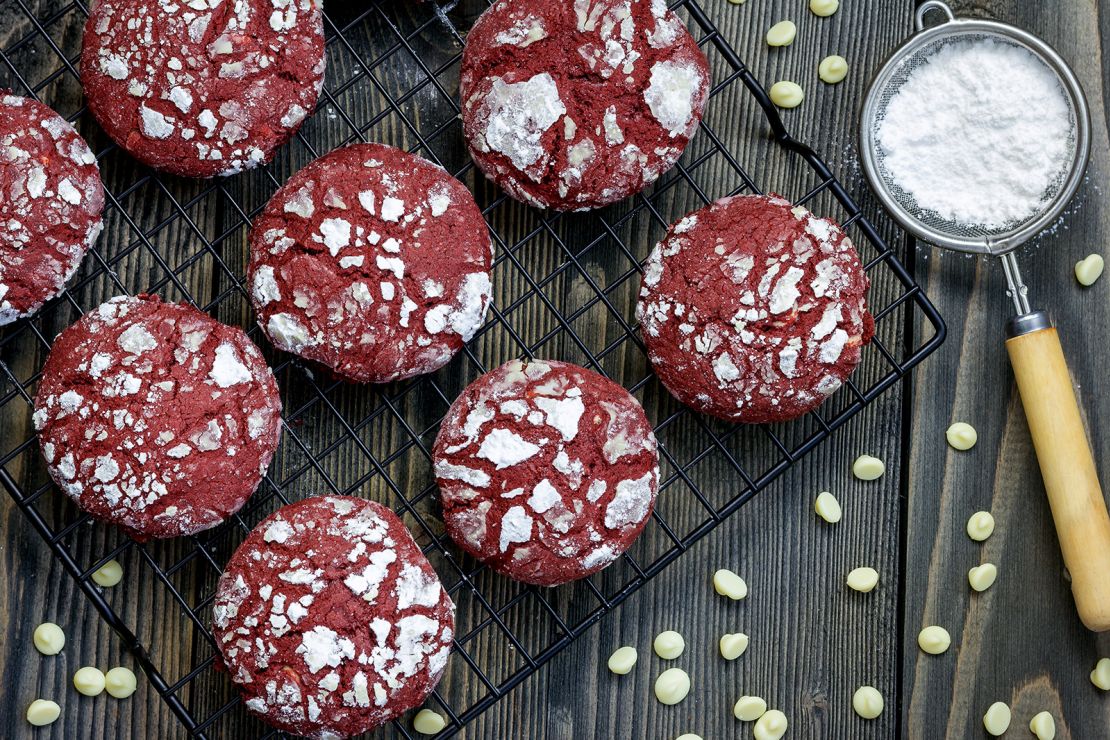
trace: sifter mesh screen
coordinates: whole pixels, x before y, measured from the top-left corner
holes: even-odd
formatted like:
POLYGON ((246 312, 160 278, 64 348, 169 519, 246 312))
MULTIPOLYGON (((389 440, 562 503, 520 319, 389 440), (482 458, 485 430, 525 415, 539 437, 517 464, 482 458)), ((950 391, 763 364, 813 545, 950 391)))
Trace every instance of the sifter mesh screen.
POLYGON ((869 122, 871 153, 879 181, 873 185, 888 192, 879 194, 887 205, 901 211, 900 219, 913 221, 919 233, 936 235, 933 240, 945 247, 945 237, 981 243, 981 251, 993 251, 991 244, 1015 242, 1030 232, 1043 228, 1046 215, 1053 217, 1064 207, 1071 193, 1065 192, 1076 168, 1082 169, 1079 118, 1076 108, 1076 98, 1061 76, 1059 67, 1035 49, 1003 33, 969 29, 946 34, 914 49, 893 64, 889 74, 871 94, 875 102, 869 122), (972 42, 990 40, 1023 49, 1031 54, 1061 81, 1061 89, 1068 106, 1070 121, 1070 133, 1067 147, 1069 164, 1045 190, 1040 209, 1022 220, 1014 221, 995 227, 963 223, 942 217, 937 213, 920 206, 915 199, 898 184, 887 166, 882 148, 878 144, 878 132, 892 100, 914 72, 947 45, 972 42))

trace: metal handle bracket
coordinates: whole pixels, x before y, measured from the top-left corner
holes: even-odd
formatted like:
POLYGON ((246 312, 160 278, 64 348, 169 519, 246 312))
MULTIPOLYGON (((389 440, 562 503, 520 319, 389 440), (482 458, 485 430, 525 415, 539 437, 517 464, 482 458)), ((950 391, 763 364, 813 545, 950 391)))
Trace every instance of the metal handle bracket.
POLYGON ((931 10, 938 10, 945 14, 947 18, 945 22, 951 22, 955 20, 955 15, 948 5, 940 0, 928 0, 919 6, 915 14, 915 27, 918 33, 925 29, 925 17, 931 10))

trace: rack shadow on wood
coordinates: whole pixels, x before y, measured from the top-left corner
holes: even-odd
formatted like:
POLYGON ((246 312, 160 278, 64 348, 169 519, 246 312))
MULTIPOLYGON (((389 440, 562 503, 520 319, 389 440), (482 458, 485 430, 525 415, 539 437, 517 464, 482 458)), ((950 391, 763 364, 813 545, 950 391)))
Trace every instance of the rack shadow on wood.
MULTIPOLYGON (((53 10, 15 0, 13 41, 0 50, 0 86, 39 98, 73 121, 97 152, 108 195, 105 233, 70 288, 33 318, 9 327, 0 335, 0 481, 133 656, 192 737, 277 736, 246 713, 218 664, 209 626, 211 601, 222 565, 253 525, 284 503, 329 491, 368 497, 390 505, 408 524, 459 607, 456 649, 444 679, 429 704, 450 719, 443 736, 451 736, 545 663, 906 374, 944 341, 944 323, 900 262, 820 158, 789 135, 760 86, 696 0, 672 2, 709 56, 715 83, 706 121, 677 167, 644 194, 594 214, 550 214, 509 201, 474 170, 462 144, 456 92, 462 33, 487 3, 482 0, 420 5, 400 1, 327 11, 329 79, 316 114, 269 166, 226 180, 195 182, 157 175, 134 164, 100 132, 84 106, 76 70, 86 3, 68 2, 53 10), (146 292, 193 303, 222 321, 245 327, 267 355, 283 389, 285 427, 281 447, 260 489, 233 521, 196 537, 140 546, 107 527, 95 526, 49 483, 31 424, 32 401, 52 336, 113 294, 146 292), (273 351, 254 325, 244 281, 249 223, 277 188, 297 169, 337 146, 360 140, 386 141, 438 162, 470 186, 483 209, 495 244, 494 303, 487 323, 463 353, 437 374, 380 388, 356 387, 320 377, 294 359, 273 351), (870 277, 877 334, 855 376, 819 410, 789 424, 756 427, 727 425, 694 414, 676 403, 652 376, 632 317, 644 258, 672 220, 722 195, 762 191, 756 177, 718 134, 740 126, 766 139, 766 155, 794 162, 788 197, 840 222, 859 246, 870 277), (434 493, 430 448, 440 419, 461 389, 482 372, 512 358, 541 356, 575 361, 619 381, 644 403, 661 444, 662 470, 658 508, 642 537, 624 557, 600 574, 557 589, 527 587, 498 577, 455 549, 444 531, 434 493), (91 581, 91 572, 115 557, 161 593, 154 601, 175 607, 150 614, 120 589, 104 592, 91 581), (920 318, 933 334, 913 343, 903 329, 920 318), (177 644, 158 644, 156 636, 173 632, 177 644), (722 100, 744 103, 732 110, 722 100)), ((397 722, 397 734, 412 738, 407 725, 397 722)))

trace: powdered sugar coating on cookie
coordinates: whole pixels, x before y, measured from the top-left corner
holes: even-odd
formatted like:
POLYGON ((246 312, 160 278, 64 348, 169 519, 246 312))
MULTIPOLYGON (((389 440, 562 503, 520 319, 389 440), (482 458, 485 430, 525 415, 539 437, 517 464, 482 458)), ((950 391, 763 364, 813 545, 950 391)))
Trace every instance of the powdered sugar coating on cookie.
POLYGON ((875 328, 865 300, 869 282, 850 239, 832 222, 778 197, 740 196, 722 199, 676 222, 647 259, 637 313, 652 364, 661 381, 680 401, 700 411, 729 420, 755 423, 791 419, 816 407, 839 387, 860 361, 862 347, 870 341, 875 328))
POLYGON ((214 637, 233 680, 239 687, 249 710, 285 732, 316 738, 348 737, 372 730, 423 702, 438 682, 446 666, 454 635, 454 606, 435 573, 401 521, 390 510, 376 503, 347 496, 315 497, 284 507, 262 521, 235 552, 221 577, 213 606, 214 637))
POLYGON ((688 31, 662 0, 575 0, 556 4, 502 0, 484 12, 468 35, 461 72, 464 132, 476 164, 514 197, 529 204, 561 210, 586 210, 616 202, 647 187, 676 162, 696 130, 708 96, 710 77, 707 61, 688 31))
POLYGON ((301 170, 275 194, 252 228, 249 282, 260 325, 277 347, 327 366, 342 377, 357 382, 388 382, 434 371, 446 364, 483 324, 490 299, 492 248, 487 226, 470 192, 441 168, 398 149, 376 144, 359 144, 336 150, 301 170))
POLYGON ((0 91, 0 264, 0 326, 34 313, 48 300, 59 294, 79 267, 85 255, 95 243, 102 229, 102 212, 105 196, 94 154, 72 126, 51 109, 39 102, 0 91))
POLYGON ((452 406, 442 424, 433 453, 447 530, 458 545, 504 575, 530 583, 553 586, 591 574, 610 564, 637 539, 653 509, 659 476, 657 443, 640 404, 622 387, 581 367, 560 361, 512 361, 474 381, 452 406))
POLYGON ((256 488, 272 458, 279 440, 281 407, 276 381, 259 351, 241 330, 221 324, 192 307, 148 297, 116 297, 87 314, 57 337, 46 363, 35 404, 34 421, 48 468, 55 483, 81 507, 98 519, 117 524, 139 540, 187 535, 211 528, 239 510, 256 488))
POLYGON ((80 71, 90 109, 109 135, 133 156, 153 168, 188 177, 208 177, 234 174, 269 160, 275 149, 287 140, 314 108, 323 85, 325 64, 322 14, 317 0, 102 0, 94 4, 86 24, 80 71))

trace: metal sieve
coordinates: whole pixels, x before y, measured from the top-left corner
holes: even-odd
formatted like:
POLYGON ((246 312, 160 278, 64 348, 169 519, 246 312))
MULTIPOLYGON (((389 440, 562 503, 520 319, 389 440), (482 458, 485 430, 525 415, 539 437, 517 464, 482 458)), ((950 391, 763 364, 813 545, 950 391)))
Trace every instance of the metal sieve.
POLYGON ((1059 338, 1046 311, 1032 310, 1014 251, 1057 219, 1078 188, 1090 155, 1090 114, 1084 93, 1072 70, 1048 44, 1024 30, 995 21, 956 18, 946 3, 930 0, 921 4, 915 15, 916 32, 879 70, 863 103, 861 118, 861 159, 867 180, 886 209, 905 229, 922 240, 952 250, 1001 257, 1009 292, 1018 315, 1008 322, 1006 342, 1033 439, 1080 617, 1089 628, 1102 632, 1110 627, 1110 520, 1059 338), (918 67, 948 44, 984 40, 1007 44, 1030 51, 1056 75, 1069 106, 1072 123, 1068 146, 1071 158, 1063 174, 1047 187, 1039 211, 1020 221, 993 229, 950 221, 920 207, 894 180, 885 165, 876 134, 892 99, 918 67), (944 22, 926 29, 926 16, 934 11, 944 14, 944 22))
POLYGON ((929 0, 918 8, 915 18, 917 33, 894 53, 878 72, 863 103, 861 130, 861 158, 866 177, 886 209, 914 236, 938 246, 963 252, 1002 256, 1011 297, 1019 314, 1030 313, 1027 293, 1013 251, 1052 223, 1066 207, 1082 180, 1090 152, 1090 115, 1086 98, 1075 75, 1058 53, 1042 40, 1021 29, 995 21, 956 18, 946 4, 937 0, 929 0), (877 138, 878 125, 884 118, 891 99, 920 65, 949 43, 989 40, 1025 49, 1042 61, 1058 78, 1070 109, 1072 132, 1069 142, 1071 159, 1063 177, 1049 185, 1040 210, 1023 220, 993 230, 942 219, 936 214, 922 209, 892 178, 884 164, 877 138), (924 26, 929 11, 937 11, 946 15, 946 21, 929 29, 924 26))

